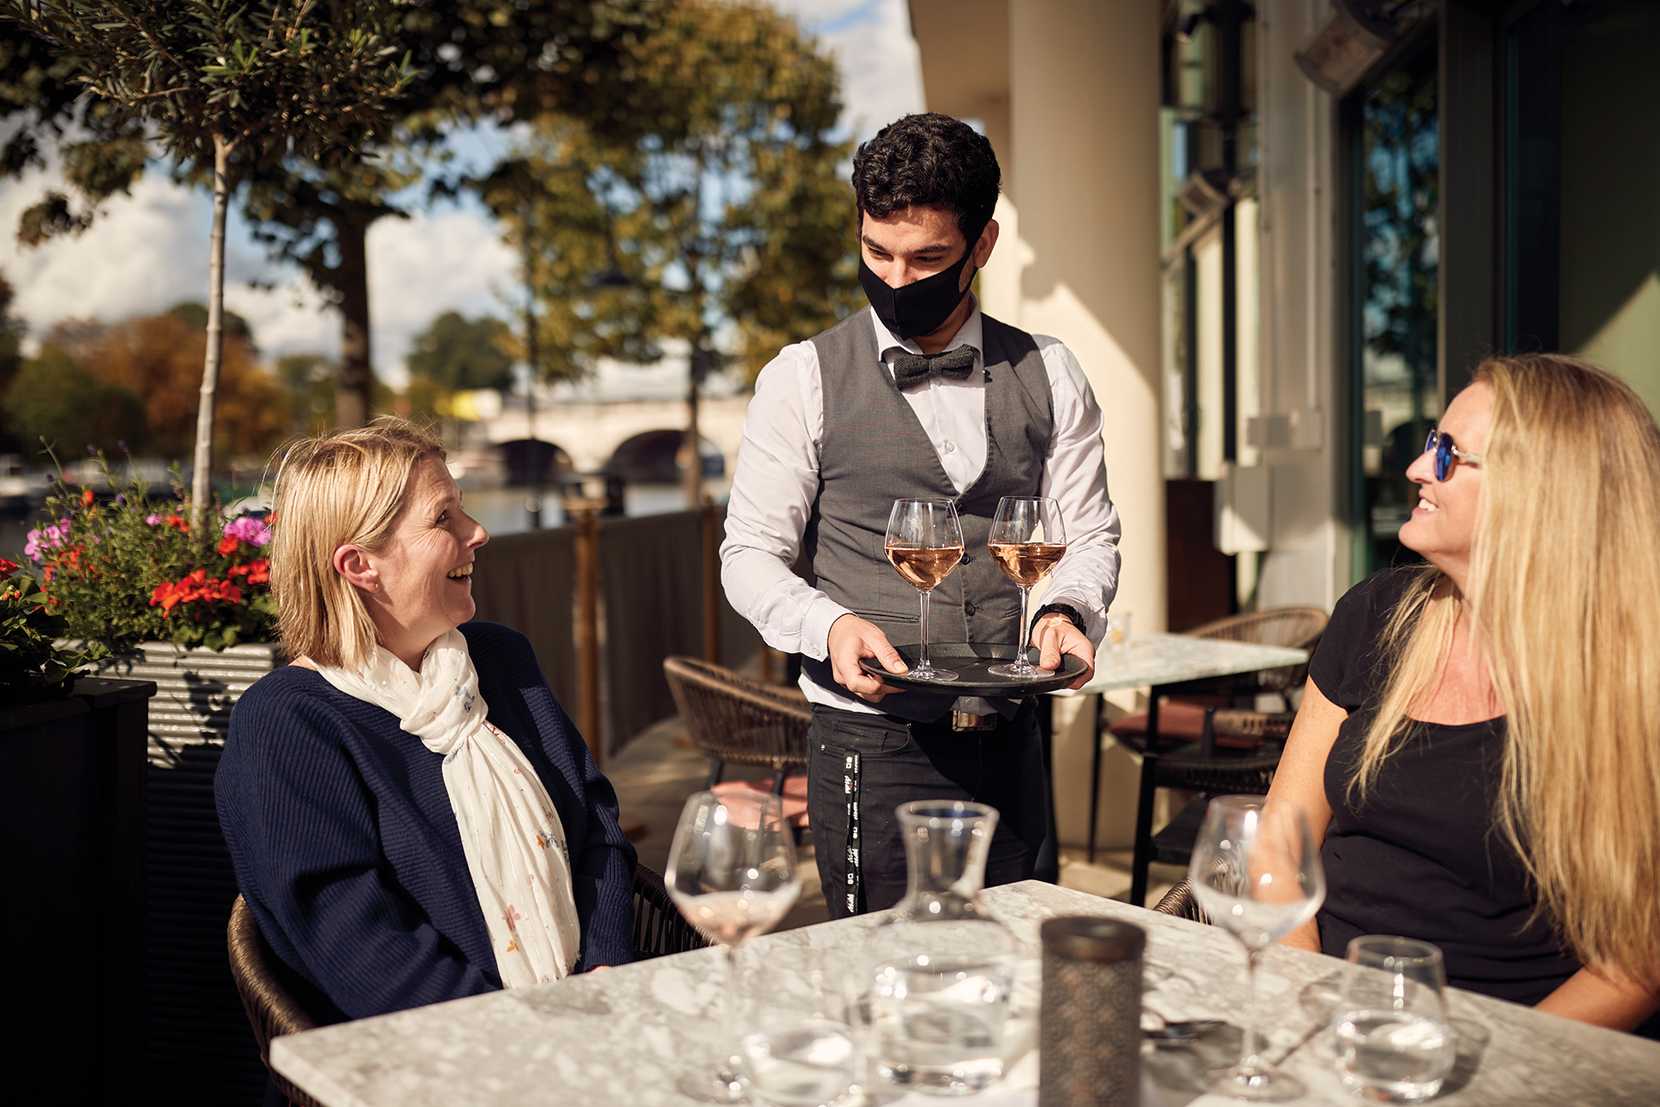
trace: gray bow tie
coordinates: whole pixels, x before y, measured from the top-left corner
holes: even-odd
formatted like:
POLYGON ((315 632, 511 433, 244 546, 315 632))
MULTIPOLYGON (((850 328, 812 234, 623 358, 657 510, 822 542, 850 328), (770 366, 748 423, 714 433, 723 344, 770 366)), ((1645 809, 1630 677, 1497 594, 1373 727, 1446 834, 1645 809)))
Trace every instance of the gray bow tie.
POLYGON ((902 390, 910 388, 925 381, 934 374, 958 380, 967 379, 974 368, 976 357, 974 349, 970 346, 961 346, 938 354, 922 355, 899 351, 893 355, 892 366, 896 384, 902 390))

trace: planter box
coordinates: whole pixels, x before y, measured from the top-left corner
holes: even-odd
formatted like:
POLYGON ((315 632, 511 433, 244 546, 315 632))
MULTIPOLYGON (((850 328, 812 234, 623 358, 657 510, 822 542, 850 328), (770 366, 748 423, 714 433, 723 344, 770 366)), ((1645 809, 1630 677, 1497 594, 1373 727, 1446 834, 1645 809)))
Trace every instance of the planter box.
POLYGON ((0 908, 0 940, 11 955, 7 981, 13 1014, 6 1053, 21 1062, 8 1067, 4 1098, 9 1102, 40 1104, 117 1103, 133 1096, 144 1014, 142 983, 143 836, 146 706, 156 687, 149 682, 81 677, 66 697, 0 708, 0 848, 7 861, 9 894, 0 908), (52 1063, 47 1059, 71 1057, 72 1063, 52 1063))
POLYGON ((219 652, 146 642, 132 653, 103 663, 101 674, 154 681, 158 690, 149 712, 146 778, 147 804, 143 834, 146 886, 144 980, 147 999, 145 1087, 173 1102, 257 1102, 264 1090, 265 1074, 227 966, 226 926, 237 889, 213 804, 213 781, 232 709, 245 688, 286 660, 275 643, 244 644, 219 652))

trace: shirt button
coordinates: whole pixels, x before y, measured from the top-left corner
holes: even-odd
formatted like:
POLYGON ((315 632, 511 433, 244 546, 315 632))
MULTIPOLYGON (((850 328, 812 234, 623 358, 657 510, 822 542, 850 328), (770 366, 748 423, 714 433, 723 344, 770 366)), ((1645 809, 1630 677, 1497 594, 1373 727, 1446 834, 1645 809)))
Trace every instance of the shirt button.
POLYGON ((970 564, 973 560, 973 554, 965 552, 961 559, 961 564, 970 564))
POLYGON ((964 606, 964 610, 966 614, 971 616, 975 614, 978 606, 972 601, 965 601, 964 606))
POLYGON ((954 452, 956 448, 953 442, 949 440, 945 440, 942 444, 941 448, 943 453, 950 454, 954 452))

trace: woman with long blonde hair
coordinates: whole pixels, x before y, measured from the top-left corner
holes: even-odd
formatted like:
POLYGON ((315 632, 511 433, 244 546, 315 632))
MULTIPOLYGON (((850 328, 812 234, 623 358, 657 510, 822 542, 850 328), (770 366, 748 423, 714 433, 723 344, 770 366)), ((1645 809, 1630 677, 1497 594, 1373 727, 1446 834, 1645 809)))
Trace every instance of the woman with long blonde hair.
POLYGON ((1421 496, 1399 539, 1428 564, 1377 573, 1342 597, 1310 668, 1310 680, 1268 802, 1299 807, 1320 836, 1330 892, 1318 917, 1286 942, 1339 955, 1359 933, 1396 933, 1435 942, 1445 954, 1449 983, 1600 1025, 1636 1029, 1660 1009, 1660 649, 1649 640, 1660 628, 1660 432, 1642 400, 1627 385, 1595 366, 1557 355, 1493 358, 1481 364, 1407 472, 1421 496))

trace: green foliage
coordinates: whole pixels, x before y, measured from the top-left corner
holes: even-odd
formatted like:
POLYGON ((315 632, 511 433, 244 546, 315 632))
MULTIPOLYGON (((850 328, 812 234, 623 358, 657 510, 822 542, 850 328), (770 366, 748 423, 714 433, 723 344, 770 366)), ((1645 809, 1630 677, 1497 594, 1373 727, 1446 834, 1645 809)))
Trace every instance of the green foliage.
POLYGON ((206 514, 213 526, 193 534, 188 521, 189 505, 180 486, 158 495, 137 479, 120 479, 106 470, 106 484, 119 490, 113 499, 99 499, 89 490, 60 485, 45 502, 44 517, 30 534, 25 553, 36 565, 44 607, 61 622, 62 634, 119 652, 141 641, 158 640, 219 650, 241 642, 270 639, 276 612, 269 590, 269 566, 263 550, 270 533, 266 524, 250 517, 224 522, 216 509, 206 514))
POLYGON ((409 372, 448 391, 476 389, 508 390, 513 383, 510 328, 501 319, 483 315, 470 320, 458 312, 448 311, 436 317, 415 340, 405 362, 409 372))
POLYGON ((64 456, 82 456, 86 451, 121 441, 138 448, 147 437, 143 399, 130 390, 108 382, 88 370, 61 348, 50 344, 21 368, 0 401, 7 423, 30 441, 43 440, 64 456))
POLYGON ((18 564, 0 557, 0 693, 9 704, 48 696, 64 691, 75 670, 106 655, 101 645, 91 644, 78 648, 59 645, 64 632, 63 621, 48 610, 48 596, 42 591, 38 578, 22 573, 18 564))
MULTIPOLYGON (((854 209, 840 169, 851 149, 831 137, 840 113, 835 67, 788 18, 760 4, 679 0, 651 32, 632 41, 624 62, 631 113, 640 123, 630 131, 598 131, 592 124, 560 115, 545 118, 516 160, 477 184, 485 200, 507 227, 509 239, 530 253, 546 376, 567 376, 600 355, 634 357, 672 340, 706 352, 717 334, 734 333, 739 361, 751 378, 782 344, 827 326, 857 305, 856 270, 850 245, 854 209), (595 286, 594 274, 616 270, 628 279, 626 288, 595 286)), ((705 373, 715 359, 694 357, 694 378, 705 373)))
MULTIPOLYGON (((197 301, 181 301, 166 310, 163 314, 179 319, 193 330, 205 331, 208 320, 208 306, 197 301)), ((225 338, 243 341, 251 351, 257 351, 257 344, 250 324, 243 316, 225 309, 221 320, 225 338)))

